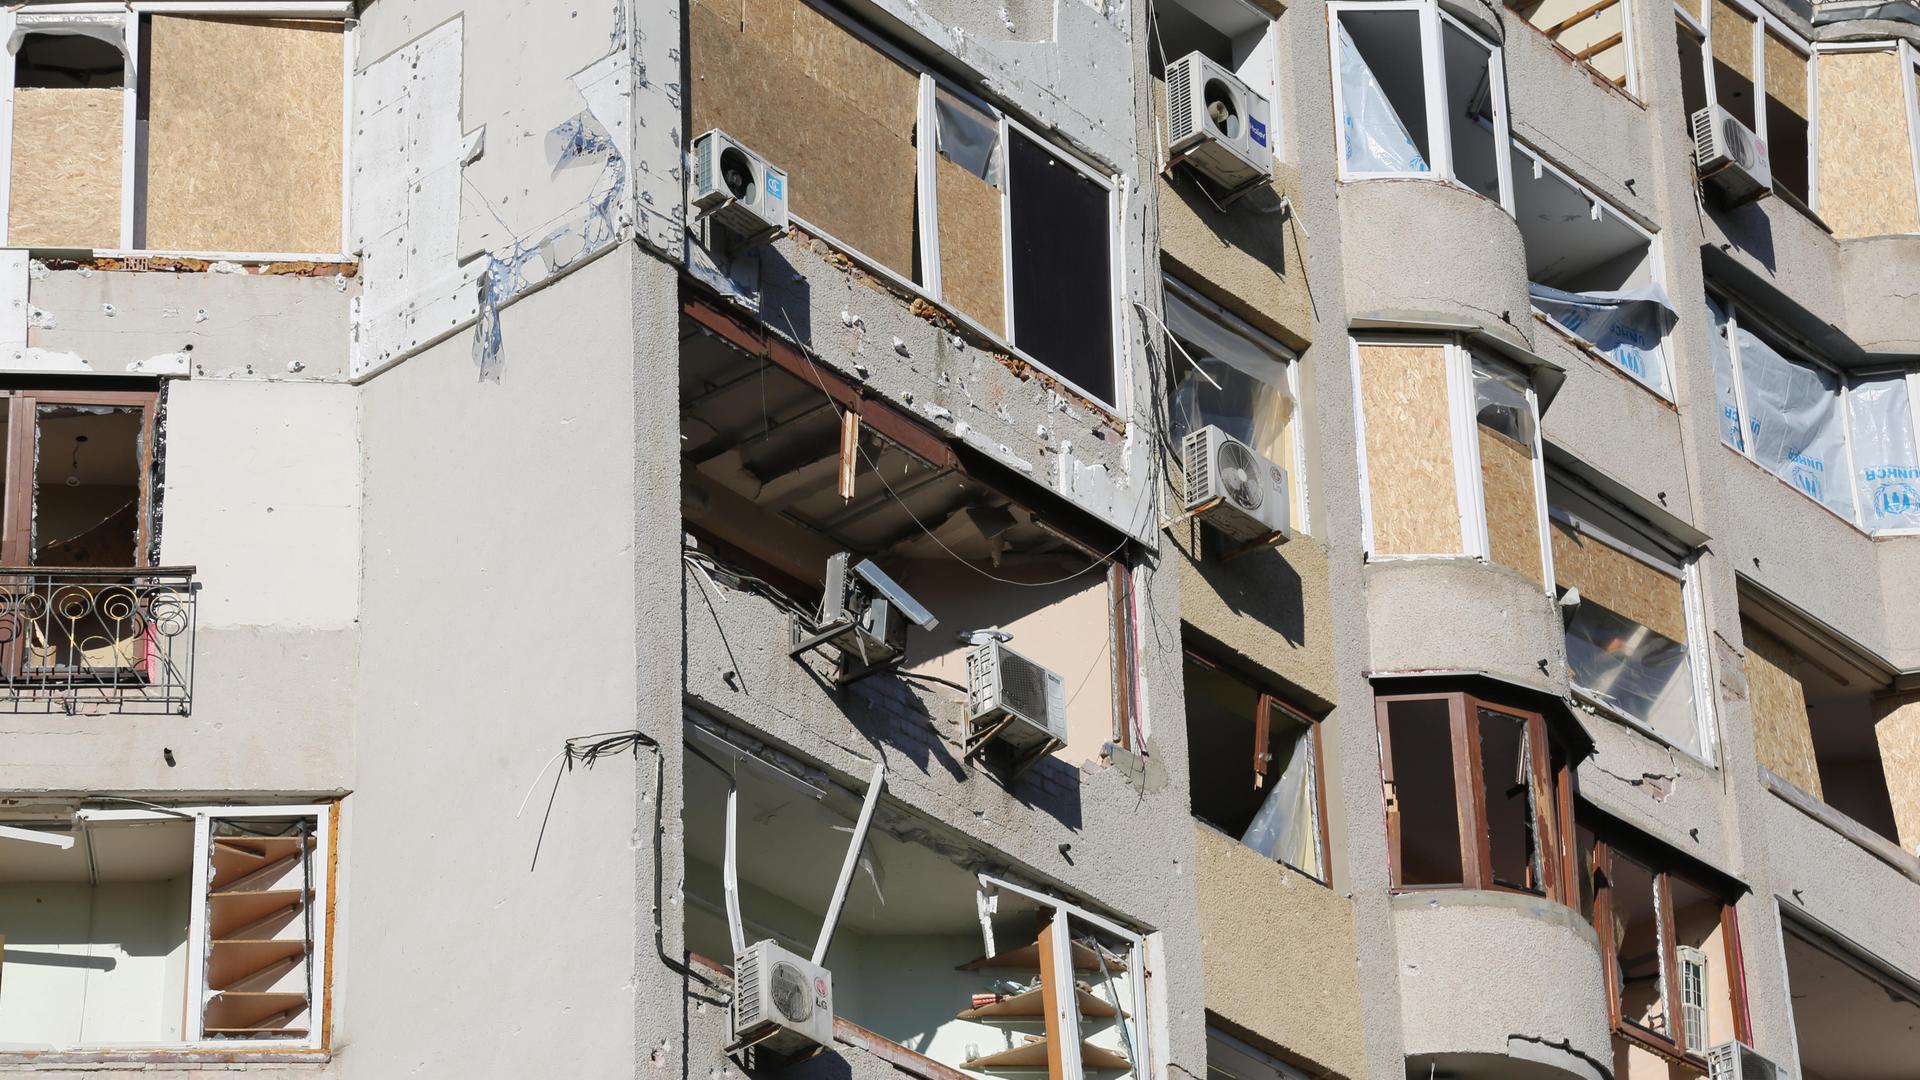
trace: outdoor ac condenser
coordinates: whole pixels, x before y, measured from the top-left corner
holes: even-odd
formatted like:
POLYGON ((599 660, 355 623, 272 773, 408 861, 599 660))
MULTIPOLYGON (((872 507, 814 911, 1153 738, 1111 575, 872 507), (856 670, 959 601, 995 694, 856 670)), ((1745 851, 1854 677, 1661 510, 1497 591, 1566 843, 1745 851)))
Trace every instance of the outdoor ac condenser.
POLYGON ((790 1055, 833 1044, 833 1012, 831 972, 767 939, 754 943, 734 958, 735 989, 732 1012, 734 1044, 790 1055))
POLYGON ((1206 177, 1229 191, 1240 191, 1271 177, 1273 151, 1269 141, 1269 103, 1237 76, 1197 51, 1168 66, 1166 74, 1167 110, 1167 133, 1170 161, 1186 161, 1206 177))
POLYGON ((1185 509, 1240 543, 1254 543, 1269 539, 1286 540, 1291 537, 1287 473, 1264 457, 1212 424, 1190 432, 1183 440, 1183 469, 1185 476, 1185 509))
POLYGON ((1746 1043, 1728 1042, 1716 1046, 1707 1052, 1708 1080, 1788 1080, 1789 1073, 1775 1062, 1763 1056, 1746 1043))
POLYGON ((1040 754, 1067 741, 1066 700, 1063 677, 1009 648, 999 639, 988 639, 973 646, 968 658, 968 713, 970 737, 987 737, 1006 743, 1022 754, 1040 754))
POLYGON ((1764 197, 1772 193, 1772 181, 1767 146, 1751 130, 1719 105, 1711 105, 1696 112, 1692 119, 1697 168, 1701 179, 1718 187, 1730 202, 1739 203, 1764 197))
POLYGON ((700 135, 694 142, 692 202, 695 209, 745 242, 758 242, 784 232, 788 226, 788 194, 786 173, 717 128, 700 135))

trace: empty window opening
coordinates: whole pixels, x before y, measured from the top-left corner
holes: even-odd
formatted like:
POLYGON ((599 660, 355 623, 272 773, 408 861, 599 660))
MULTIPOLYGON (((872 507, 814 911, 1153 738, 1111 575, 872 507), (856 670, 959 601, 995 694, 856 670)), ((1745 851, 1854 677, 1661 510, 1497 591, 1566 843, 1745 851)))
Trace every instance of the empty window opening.
POLYGON ((1270 858, 1323 881, 1326 877, 1316 721, 1204 656, 1189 649, 1184 666, 1190 793, 1193 815, 1270 858))
MULTIPOLYGON (((1045 1068, 1069 1037, 1088 1075, 1129 1076, 1139 1058, 1142 949, 1080 917, 1055 920, 1055 910, 1021 892, 993 888, 954 858, 983 861, 953 837, 935 836, 936 847, 903 836, 930 837, 927 827, 883 798, 873 817, 823 963, 831 973, 835 1018, 939 1063, 982 1077, 1003 1077, 1045 1068), (1077 1001, 1078 1031, 1063 1032, 1049 1009, 1067 992, 1077 1001), (1056 970, 1054 955, 1071 956, 1070 970, 1056 970), (1061 933, 1068 938, 1058 954, 1052 951, 1061 933)), ((746 943, 769 939, 806 958, 814 953, 860 805, 858 798, 811 768, 755 752, 728 752, 731 732, 712 737, 688 729, 683 817, 686 866, 685 934, 689 951, 727 964, 733 957, 725 881, 727 800, 736 799, 736 905, 746 943)))
POLYGON ((1508 6, 1576 59, 1589 65, 1618 87, 1629 88, 1631 68, 1625 37, 1628 4, 1622 0, 1509 0, 1508 6))
MULTIPOLYGON (((1813 209, 1813 171, 1818 141, 1812 126, 1814 62, 1811 46, 1777 18, 1745 0, 1709 0, 1705 24, 1693 25, 1690 11, 1679 17, 1678 42, 1683 74, 1683 101, 1690 117, 1710 99, 1765 143, 1774 191, 1803 209, 1813 209)), ((1886 109, 1860 113, 1859 123, 1875 128, 1868 140, 1887 145, 1886 109)), ((1841 101, 1827 126, 1841 130, 1855 125, 1845 116, 1853 106, 1841 101)), ((1902 192, 1912 195, 1911 171, 1901 146, 1902 192)), ((1848 88, 1848 97, 1867 98, 1872 89, 1863 85, 1848 88)), ((1860 175, 1857 167, 1841 166, 1840 172, 1860 175)), ((1892 141, 1904 144, 1895 133, 1892 141)))
POLYGON ((1341 10, 1335 19, 1339 81, 1344 110, 1342 119, 1343 167, 1348 174, 1416 174, 1430 172, 1433 157, 1426 120, 1427 106, 1422 64, 1421 15, 1417 10, 1341 10))
POLYGON ((1760 130, 1756 118, 1754 84, 1756 68, 1754 51, 1756 19, 1727 0, 1710 0, 1710 32, 1713 54, 1713 81, 1717 103, 1752 130, 1760 130))
POLYGON ((1450 20, 1442 20, 1445 90, 1445 110, 1451 142, 1451 159, 1455 177, 1467 187, 1497 202, 1503 201, 1500 178, 1502 164, 1495 95, 1493 50, 1450 20))
POLYGON ((1545 894, 1545 867, 1537 828, 1538 810, 1533 784, 1536 768, 1525 719, 1481 708, 1478 712, 1484 803, 1487 815, 1486 826, 1491 859, 1490 872, 1493 883, 1504 887, 1545 894))
POLYGON ((1010 135, 1010 213, 1014 341, 1020 348, 1100 401, 1116 403, 1113 337, 1113 290, 1110 256, 1110 191, 1055 151, 1016 130, 1010 135))
POLYGON ((1448 699, 1414 699, 1383 704, 1390 748, 1391 789, 1388 820, 1398 823, 1397 835, 1398 885, 1407 886, 1458 884, 1464 880, 1459 829, 1460 817, 1448 699))
POLYGON ((1920 986, 1877 960, 1847 948, 1790 919, 1785 921, 1783 939, 1800 1075, 1809 1080, 1895 1080, 1911 1074, 1915 1060, 1920 1060, 1920 986))
POLYGON ((1764 34, 1765 128, 1769 162, 1775 187, 1793 196, 1804 205, 1810 203, 1811 138, 1809 89, 1810 81, 1810 53, 1769 28, 1764 34))
POLYGON ((1607 879, 1612 923, 1613 959, 1618 995, 1618 1007, 1622 1022, 1662 1037, 1670 1033, 1668 991, 1661 930, 1661 912, 1664 902, 1652 871, 1625 855, 1614 854, 1607 879))
POLYGON ((1688 19, 1676 15, 1675 25, 1676 43, 1679 54, 1682 79, 1682 97, 1686 138, 1692 142, 1692 118, 1698 111, 1707 107, 1708 103, 1705 79, 1705 37, 1688 19))
POLYGON ((125 56, 118 43, 79 33, 28 33, 15 52, 10 198, 7 239, 12 246, 119 247, 122 233, 122 164, 126 97, 125 56))

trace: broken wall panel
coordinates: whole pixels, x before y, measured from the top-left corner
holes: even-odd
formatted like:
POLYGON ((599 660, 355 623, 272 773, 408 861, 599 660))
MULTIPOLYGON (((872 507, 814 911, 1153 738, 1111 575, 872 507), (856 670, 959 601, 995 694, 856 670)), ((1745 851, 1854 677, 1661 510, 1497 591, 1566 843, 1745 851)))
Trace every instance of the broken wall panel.
POLYGON ((1361 390, 1373 553, 1384 555, 1458 553, 1463 547, 1455 479, 1445 347, 1437 345, 1365 345, 1359 345, 1361 390))
POLYGON ((1493 563, 1513 569, 1531 581, 1546 584, 1539 534, 1538 507, 1531 451, 1505 436, 1482 425, 1478 431, 1490 558, 1493 563))
POLYGON ((1839 238, 1920 232, 1908 135, 1904 125, 1889 119, 1906 115, 1899 56, 1894 51, 1846 51, 1823 53, 1816 70, 1821 124, 1818 148, 1821 216, 1839 238))
POLYGON ((699 0, 690 5, 693 134, 719 127, 788 173, 791 211, 858 252, 905 277, 913 277, 917 154, 913 142, 918 109, 919 77, 801 0, 749 0, 742 9, 699 0))
POLYGON ((14 91, 10 198, 7 242, 14 246, 76 247, 109 249, 121 247, 121 194, 125 89, 100 88, 19 88, 14 91))
POLYGON ((1823 797, 1811 730, 1805 687, 1793 670, 1803 661, 1785 644, 1750 621, 1742 619, 1742 634, 1747 651, 1746 668, 1749 701, 1755 736, 1756 757, 1763 766, 1817 798, 1823 797))
POLYGON ((996 187, 943 156, 937 157, 936 182, 939 204, 938 220, 942 295, 948 305, 978 321, 990 331, 1004 335, 1004 274, 1001 193, 996 187))
POLYGON ((152 15, 147 24, 148 61, 144 75, 147 141, 144 166, 144 230, 138 246, 164 250, 329 253, 341 248, 342 86, 345 39, 342 23, 332 21, 152 15))

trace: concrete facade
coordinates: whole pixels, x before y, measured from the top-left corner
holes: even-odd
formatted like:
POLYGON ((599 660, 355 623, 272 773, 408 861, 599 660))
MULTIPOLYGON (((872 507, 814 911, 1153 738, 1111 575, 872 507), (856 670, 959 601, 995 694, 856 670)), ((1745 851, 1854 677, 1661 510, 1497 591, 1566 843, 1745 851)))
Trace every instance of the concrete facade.
MULTIPOLYGON (((979 1080, 1025 1076, 1651 1079, 1704 1076, 1704 1045, 1675 1042, 1678 1022, 1751 1047, 1806 1080, 1911 1076, 1831 1049, 1846 1007, 1804 942, 1893 1004, 1920 1012, 1920 850, 1912 809, 1910 724, 1858 722, 1920 673, 1920 535, 1835 514, 1774 468, 1730 444, 1707 298, 1835 382, 1920 367, 1920 233, 1841 238, 1791 193, 1730 207, 1694 166, 1671 6, 1622 0, 1623 86, 1506 7, 1408 0, 1355 9, 1337 0, 845 0, 514 2, 322 0, 214 12, 318 20, 343 32, 342 162, 340 251, 300 253, 0 247, 0 563, 0 770, 0 825, 84 841, 71 855, 0 832, 0 914, 47 884, 94 896, 130 877, 181 892, 158 946, 96 940, 26 915, 0 926, 0 1074, 387 1078, 400 1075, 979 1080), (153 660, 27 674, 62 625, 17 594, 48 578, 60 478, 80 489, 92 443, 51 437, 60 407, 104 417, 103 395, 142 395, 131 564, 86 562, 96 605, 112 582, 191 571, 190 675, 163 704, 153 660), (1673 311, 1659 343, 1665 391, 1536 308, 1530 284, 1591 242, 1444 177, 1480 135, 1522 146, 1652 240, 1632 255, 1673 311), (1415 13, 1431 31, 1373 77, 1404 97, 1451 85, 1469 33, 1499 50, 1483 99, 1433 103, 1417 174, 1369 177, 1346 151, 1358 85, 1341 74, 1341 12, 1415 13), (1232 193, 1167 154, 1167 39, 1218 52, 1270 98, 1271 176, 1232 193), (788 226, 743 243, 694 206, 696 116, 731 94, 811 137, 794 142, 788 226), (818 1055, 734 1044, 735 930, 806 955, 829 912, 836 1027, 818 1055), (315 806, 298 931, 223 939, 223 815, 315 806), (1290 460, 1291 535, 1244 543, 1185 507, 1193 476, 1178 437, 1208 422, 1290 460), (869 673, 833 643, 798 648, 839 609, 821 565, 833 550, 873 560, 939 617, 869 673), (977 725, 964 655, 995 632, 1058 679, 1065 736, 1030 756, 977 725), (149 1020, 178 1039, 103 1041, 14 1031, 8 985, 120 993, 174 958, 149 1020), (1040 359, 1052 322, 1111 340, 1111 394, 1093 394, 1040 359), (1444 380, 1362 375, 1355 342, 1450 342, 1444 380), (1896 827, 1854 818, 1780 776, 1801 745, 1826 788, 1884 785, 1896 827), (215 971, 222 941, 289 952, 311 977, 264 990, 215 971), (1781 730, 1780 685, 1747 640, 1756 625, 1797 651, 1798 729, 1781 730), (116 856, 112 830, 185 820, 204 851, 116 856), (1512 527, 1549 530, 1544 583, 1491 558, 1512 527), (1454 540, 1374 552, 1389 504, 1454 540), (909 251, 896 267, 828 228, 875 228, 884 210, 909 251), (775 42, 761 65, 714 62, 713 27, 775 42), (1676 935, 1702 956, 1705 1004, 1687 1020, 1676 935), (207 1018, 281 997, 263 1035, 207 1018), (1512 377, 1520 404, 1477 387, 1471 358, 1512 377), (966 190, 1001 210, 942 229, 966 190), (1198 297, 1206 330, 1171 323, 1172 295, 1198 297), (1103 223, 1061 239, 1091 189, 1103 223), (1662 663, 1659 701, 1632 693, 1662 663)), ((1730 0, 1782 43, 1920 46, 1920 8, 1863 22, 1772 0, 1730 0)), ((137 17, 105 5, 60 15, 80 38, 137 17)), ((1076 339, 1047 354, 1106 376, 1100 350, 1076 339)), ((1856 489, 1851 449, 1827 477, 1856 489)), ((33 4, 0 27, 37 34, 33 4)))

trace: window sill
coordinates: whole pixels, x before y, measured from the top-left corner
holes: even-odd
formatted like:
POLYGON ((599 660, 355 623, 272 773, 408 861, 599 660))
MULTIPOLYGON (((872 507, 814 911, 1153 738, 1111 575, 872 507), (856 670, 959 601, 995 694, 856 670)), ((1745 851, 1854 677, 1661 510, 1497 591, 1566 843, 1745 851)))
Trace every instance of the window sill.
POLYGON ((1703 1076, 1707 1074, 1706 1064, 1699 1059, 1688 1055, 1675 1044, 1629 1023, 1619 1022, 1614 1029, 1615 1036, 1654 1053, 1669 1064, 1679 1066, 1696 1075, 1703 1076))
POLYGON ((1763 786, 1788 804, 1887 864, 1915 883, 1920 885, 1920 856, 1909 853, 1765 767, 1761 764, 1759 771, 1763 786))

